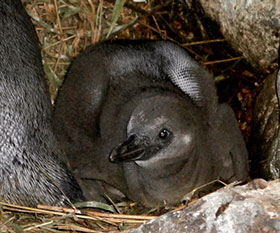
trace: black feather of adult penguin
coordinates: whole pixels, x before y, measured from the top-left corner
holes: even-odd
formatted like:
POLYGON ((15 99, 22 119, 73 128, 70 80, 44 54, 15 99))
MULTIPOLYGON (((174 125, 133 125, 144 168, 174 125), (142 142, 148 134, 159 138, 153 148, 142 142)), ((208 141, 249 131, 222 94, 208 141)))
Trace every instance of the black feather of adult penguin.
POLYGON ((102 42, 86 49, 74 62, 57 100, 55 115, 56 131, 61 140, 71 165, 88 199, 101 199, 105 193, 112 197, 118 197, 123 194, 132 200, 147 206, 154 206, 165 201, 169 204, 174 204, 194 188, 218 178, 228 182, 235 180, 245 180, 248 174, 247 152, 233 112, 228 105, 218 103, 215 87, 212 78, 205 69, 192 59, 184 49, 170 42, 162 41, 146 41, 117 40, 102 42))
POLYGON ((37 36, 29 17, 25 11, 20 0, 0 1, 0 106, 0 200, 3 201, 22 205, 35 206, 39 204, 54 205, 65 205, 69 204, 68 200, 75 201, 82 200, 82 193, 77 183, 71 174, 67 169, 62 157, 63 153, 54 134, 51 123, 52 109, 41 62, 41 56, 37 36))

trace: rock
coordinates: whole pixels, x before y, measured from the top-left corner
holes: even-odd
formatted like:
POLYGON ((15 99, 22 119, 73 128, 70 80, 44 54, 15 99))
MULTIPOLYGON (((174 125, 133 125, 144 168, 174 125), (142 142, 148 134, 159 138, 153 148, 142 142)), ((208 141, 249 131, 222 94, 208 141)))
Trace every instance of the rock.
POLYGON ((279 122, 279 108, 278 101, 275 88, 276 84, 276 80, 277 72, 267 77, 263 86, 261 90, 256 99, 253 116, 253 125, 249 149, 252 162, 252 175, 256 177, 263 177, 267 179, 273 179, 280 178, 280 151, 279 153, 280 145, 279 122))
POLYGON ((192 205, 181 211, 171 212, 142 225, 137 229, 130 231, 132 233, 145 233, 154 232, 167 233, 188 232, 190 233, 209 232, 213 233, 218 232, 222 233, 231 232, 245 233, 250 232, 266 232, 275 233, 280 232, 280 181, 278 180, 267 182, 261 179, 257 179, 243 186, 235 186, 232 184, 202 198, 192 205))
MULTIPOLYGON (((243 55, 248 62, 261 73, 265 73, 276 68, 276 61, 278 56, 277 51, 279 40, 280 18, 279 19, 280 11, 280 5, 278 1, 270 0, 256 0, 252 1, 244 0, 198 0, 205 12, 211 19, 216 21, 220 25, 220 29, 225 38, 232 46, 236 50, 243 55)), ((196 0, 193 4, 198 4, 196 0)))

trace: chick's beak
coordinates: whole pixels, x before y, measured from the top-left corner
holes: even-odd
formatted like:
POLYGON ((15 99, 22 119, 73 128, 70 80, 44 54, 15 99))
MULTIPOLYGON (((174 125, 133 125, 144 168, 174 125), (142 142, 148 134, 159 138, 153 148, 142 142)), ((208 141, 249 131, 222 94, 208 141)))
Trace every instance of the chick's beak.
POLYGON ((114 148, 111 152, 109 156, 109 161, 113 163, 128 162, 137 160, 143 158, 141 157, 145 154, 145 150, 144 146, 139 143, 137 136, 133 135, 131 135, 126 141, 119 145, 114 148))

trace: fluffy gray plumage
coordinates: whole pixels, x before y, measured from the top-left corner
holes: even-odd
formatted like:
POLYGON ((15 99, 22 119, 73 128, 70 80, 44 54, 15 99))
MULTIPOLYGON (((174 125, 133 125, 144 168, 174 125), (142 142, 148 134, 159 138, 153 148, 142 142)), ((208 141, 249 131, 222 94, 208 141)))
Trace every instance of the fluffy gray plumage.
POLYGON ((51 125, 51 105, 42 67, 40 51, 36 34, 32 24, 22 5, 20 0, 0 1, 0 105, 0 200, 22 205, 35 206, 40 203, 50 205, 64 205, 68 203, 64 194, 73 201, 78 200, 82 197, 81 191, 73 177, 69 172, 59 156, 63 154, 58 144, 51 125))
POLYGON ((161 41, 106 41, 86 49, 75 61, 58 98, 55 115, 56 129, 76 175, 80 182, 88 199, 98 199, 105 193, 112 197, 123 194, 132 200, 139 202, 147 206, 153 206, 164 201, 172 205, 194 188, 220 177, 223 181, 244 180, 248 176, 247 152, 239 129, 232 110, 225 104, 218 104, 215 87, 211 76, 181 48, 173 43, 161 41))

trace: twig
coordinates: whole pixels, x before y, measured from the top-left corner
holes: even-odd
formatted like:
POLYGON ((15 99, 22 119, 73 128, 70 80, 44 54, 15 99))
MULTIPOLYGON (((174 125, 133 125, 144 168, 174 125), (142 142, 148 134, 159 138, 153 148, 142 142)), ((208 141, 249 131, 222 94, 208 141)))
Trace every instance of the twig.
POLYGON ((203 62, 204 65, 210 65, 220 63, 228 62, 238 60, 243 59, 243 56, 239 56, 239 57, 232 58, 219 60, 213 61, 203 62))
POLYGON ((181 44, 182 47, 184 47, 196 45, 207 44, 212 43, 223 42, 226 40, 224 39, 214 39, 212 40, 198 41, 194 42, 186 43, 181 44))

